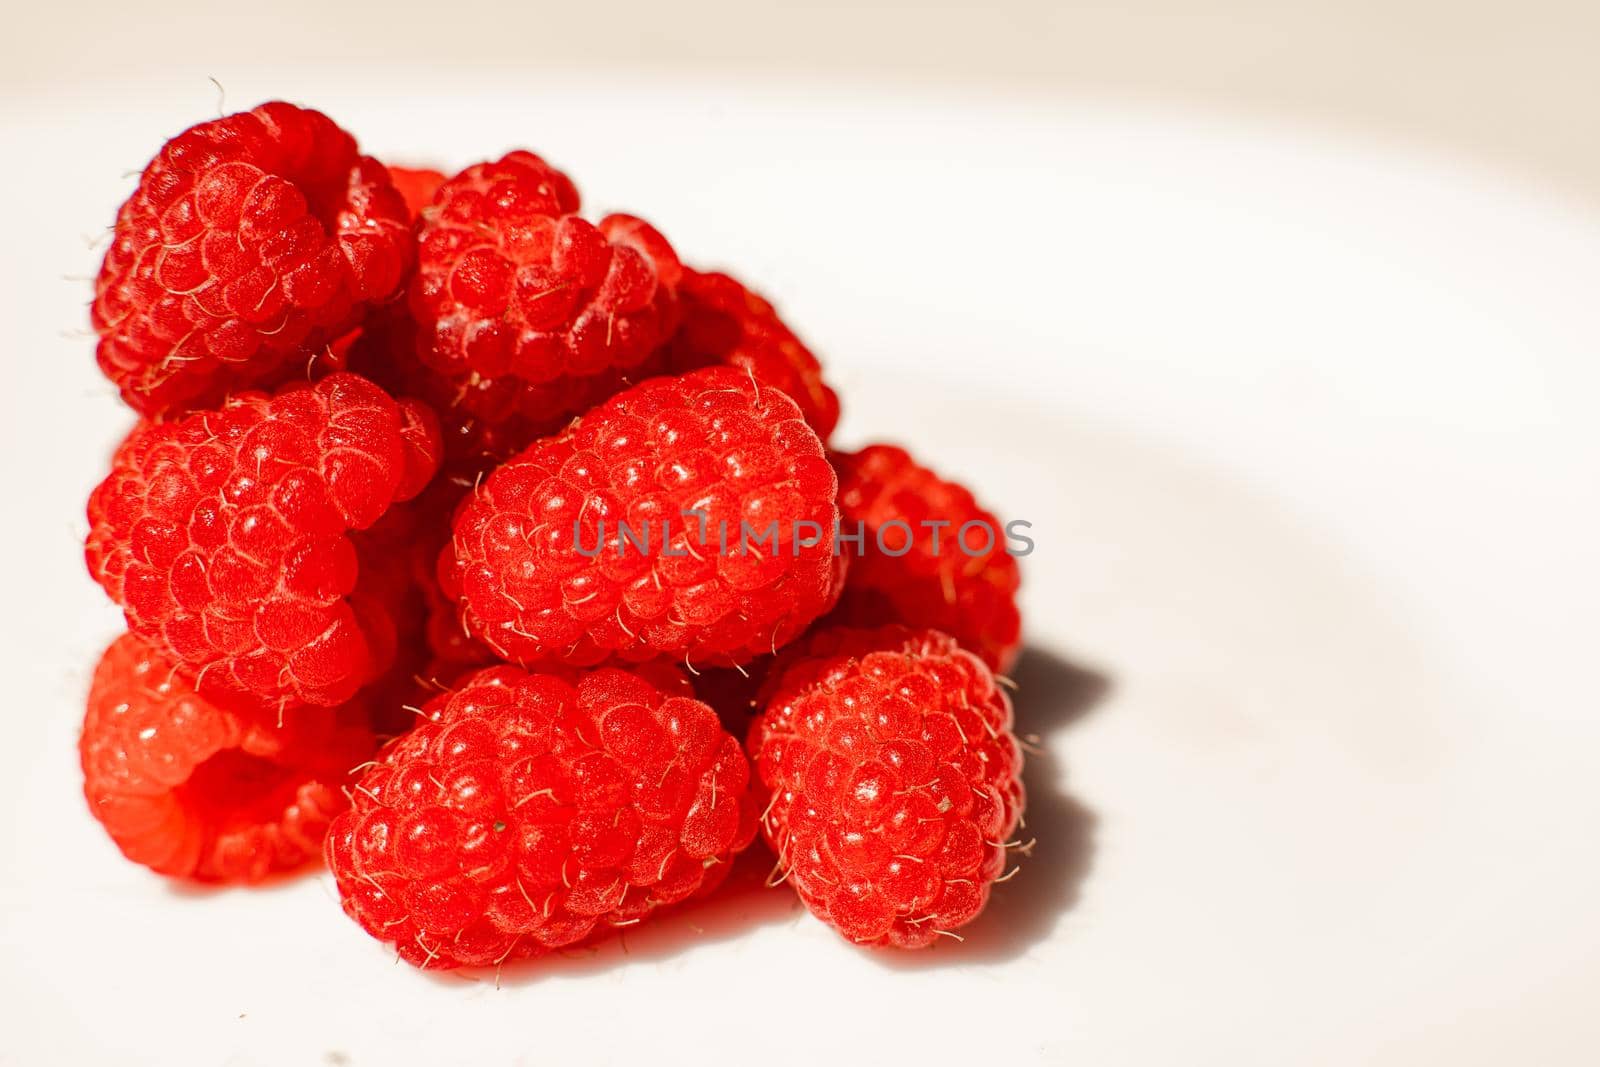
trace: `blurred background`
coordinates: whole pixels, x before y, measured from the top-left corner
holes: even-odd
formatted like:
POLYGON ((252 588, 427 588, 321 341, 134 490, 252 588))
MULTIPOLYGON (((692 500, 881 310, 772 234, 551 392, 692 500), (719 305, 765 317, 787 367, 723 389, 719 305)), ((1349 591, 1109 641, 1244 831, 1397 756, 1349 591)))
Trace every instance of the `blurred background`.
POLYGON ((253 7, 184 0, 153 5, 97 2, 32 6, 0 44, 0 101, 9 110, 118 87, 121 100, 158 85, 195 84, 212 75, 231 87, 245 69, 271 67, 281 80, 293 67, 382 69, 389 88, 460 80, 466 68, 485 81, 585 73, 634 77, 735 78, 744 85, 825 75, 840 82, 1155 102, 1291 118, 1469 155, 1594 202, 1600 190, 1600 4, 1579 0, 1116 0, 1084 3, 1047 0, 821 0, 800 5, 733 0, 551 4, 461 0, 449 3, 291 0, 253 7))

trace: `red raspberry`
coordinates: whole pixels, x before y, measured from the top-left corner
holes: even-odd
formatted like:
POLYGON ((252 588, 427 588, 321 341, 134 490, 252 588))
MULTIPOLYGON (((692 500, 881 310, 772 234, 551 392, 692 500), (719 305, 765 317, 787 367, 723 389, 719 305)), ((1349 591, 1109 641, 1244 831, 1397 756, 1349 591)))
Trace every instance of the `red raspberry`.
POLYGON ((1021 579, 1016 559, 1007 553, 1004 527, 993 514, 979 507, 970 491, 918 465, 904 449, 876 444, 855 453, 836 453, 833 457, 840 481, 839 504, 846 533, 855 533, 858 522, 864 525, 863 545, 852 560, 849 579, 833 620, 852 626, 873 626, 890 623, 936 628, 952 635, 995 671, 1008 671, 1021 647, 1021 621, 1015 598, 1021 579), (924 523, 940 523, 936 552, 933 529, 924 523), (960 544, 963 525, 976 522, 960 544), (895 519, 906 525, 884 528, 895 519), (888 553, 878 545, 880 532, 888 553), (909 544, 908 552, 892 555, 909 544))
POLYGON ((282 728, 251 713, 227 708, 201 697, 182 679, 173 662, 134 635, 124 634, 107 649, 95 671, 79 746, 88 807, 128 858, 165 875, 207 881, 257 881, 269 873, 294 868, 317 855, 331 818, 348 805, 341 787, 350 768, 370 755, 376 745, 359 705, 348 705, 336 715, 293 715, 282 728))
POLYGON ((774 669, 764 694, 766 710, 751 732, 749 747, 759 780, 772 794, 762 828, 788 878, 812 912, 857 943, 920 948, 976 918, 1006 862, 1005 842, 1019 820, 1024 796, 1010 702, 983 663, 941 632, 892 626, 876 630, 824 629, 787 652, 774 669))
POLYGON ((132 407, 147 415, 210 405, 237 388, 274 384, 305 364, 309 353, 357 325, 366 305, 388 298, 400 285, 411 255, 406 207, 382 164, 360 154, 352 137, 320 113, 278 102, 195 126, 163 146, 118 214, 114 235, 97 280, 91 319, 100 336, 98 363, 132 407))
POLYGON ((398 395, 416 396, 427 402, 440 417, 444 446, 444 465, 448 477, 469 487, 484 473, 513 456, 541 436, 557 432, 580 413, 641 380, 659 373, 664 360, 657 353, 635 368, 612 369, 582 378, 564 377, 535 385, 512 376, 451 379, 421 362, 416 352, 416 328, 404 306, 393 306, 370 315, 351 351, 350 366, 398 395))
POLYGON ((575 682, 503 666, 479 672, 425 706, 422 724, 387 747, 357 787, 352 809, 335 822, 325 848, 346 912, 374 937, 395 943, 401 956, 422 967, 482 966, 540 955, 607 928, 637 923, 658 908, 713 889, 727 874, 730 858, 753 839, 756 813, 748 786, 748 765, 737 741, 721 730, 712 709, 684 695, 681 677, 663 688, 636 674, 605 668, 575 682))
POLYGON ((443 184, 422 214, 418 230, 418 269, 409 291, 410 312, 419 325, 418 352, 424 363, 469 391, 494 390, 502 378, 538 386, 638 366, 666 341, 675 324, 675 287, 682 270, 670 246, 653 228, 630 216, 612 215, 596 226, 577 216, 579 196, 570 179, 535 155, 519 150, 496 162, 474 165, 443 184))
POLYGON ((766 653, 794 638, 835 601, 842 576, 842 558, 832 554, 836 480, 817 438, 788 396, 733 369, 718 366, 676 378, 653 378, 594 409, 557 437, 540 440, 489 476, 456 513, 452 550, 441 558, 441 584, 461 602, 468 629, 501 656, 524 664, 549 659, 587 666, 612 656, 633 662, 659 655, 696 665, 727 666, 766 653), (741 551, 741 522, 750 524, 749 551, 741 551), (776 539, 756 541, 775 525, 776 539))
POLYGON ((771 304, 726 274, 701 272, 685 269, 678 289, 683 321, 668 349, 669 368, 676 373, 716 364, 738 367, 751 373, 760 383, 781 389, 796 401, 807 421, 826 444, 841 414, 837 394, 825 383, 818 360, 780 319, 771 304))
POLYGON ((384 634, 392 634, 386 582, 362 581, 360 550, 348 533, 371 527, 393 503, 418 493, 438 465, 439 435, 431 412, 412 401, 395 402, 365 378, 338 372, 311 386, 295 386, 272 397, 251 392, 233 397, 221 409, 139 427, 118 448, 110 475, 91 494, 86 558, 92 575, 124 609, 131 630, 174 656, 207 695, 249 693, 264 701, 340 704, 383 669, 384 634))
POLYGON ((431 202, 435 192, 446 181, 446 176, 438 171, 426 168, 410 168, 390 165, 388 171, 391 181, 404 200, 409 216, 414 218, 431 202))

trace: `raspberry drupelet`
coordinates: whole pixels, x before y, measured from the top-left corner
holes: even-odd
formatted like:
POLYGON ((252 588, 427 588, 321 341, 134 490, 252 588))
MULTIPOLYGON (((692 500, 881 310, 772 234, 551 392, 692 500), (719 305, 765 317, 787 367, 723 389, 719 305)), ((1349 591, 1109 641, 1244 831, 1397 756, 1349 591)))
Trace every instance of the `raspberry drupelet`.
POLYGON ((501 666, 476 673, 426 704, 419 726, 387 746, 356 787, 352 808, 335 822, 325 849, 346 912, 374 937, 395 944, 401 957, 424 968, 476 967, 529 958, 647 918, 657 909, 712 890, 728 874, 731 858, 754 838, 756 816, 744 753, 707 706, 689 697, 681 675, 652 664, 640 674, 607 667, 576 679, 501 666))
POLYGON ((996 516, 980 507, 969 490, 921 466, 902 448, 874 444, 855 453, 835 453, 832 457, 840 479, 839 504, 846 530, 854 531, 859 522, 866 533, 852 562, 846 587, 831 621, 854 626, 874 626, 893 623, 938 629, 950 634, 998 673, 1009 670, 1021 648, 1021 619, 1016 602, 1021 577, 1017 562, 1006 550, 1006 531, 996 516))
POLYGON ((418 494, 437 468, 440 447, 436 421, 428 409, 411 401, 397 402, 367 380, 343 372, 275 394, 239 393, 217 410, 140 426, 118 447, 111 472, 89 497, 86 559, 91 574, 124 610, 131 630, 173 656, 202 693, 218 696, 245 695, 280 707, 302 702, 330 706, 342 703, 385 668, 384 647, 394 645, 392 595, 405 587, 361 566, 361 535, 397 502, 418 494))
POLYGON ((1020 749, 1013 734, 1011 703, 982 662, 943 633, 892 626, 875 630, 825 629, 783 652, 762 694, 765 710, 750 732, 749 747, 756 775, 771 798, 762 821, 764 836, 779 858, 779 865, 810 910, 855 943, 920 948, 977 917, 1006 862, 1006 843, 1024 808, 1020 749))
POLYGON ((172 661, 138 637, 126 633, 107 649, 95 671, 79 745, 85 795, 91 811, 127 858, 168 876, 213 882, 257 881, 270 873, 292 869, 317 856, 331 819, 348 805, 342 790, 350 769, 370 756, 376 744, 360 704, 347 705, 334 714, 294 715, 281 727, 252 711, 232 708, 201 697, 183 680, 172 661))
POLYGON ((808 423, 826 444, 840 417, 839 398, 823 379, 822 369, 816 357, 782 321, 770 303, 726 274, 685 269, 678 290, 683 320, 667 350, 668 366, 675 373, 720 364, 748 370, 760 383, 781 389, 796 401, 808 423))
POLYGON ((538 441, 486 478, 457 511, 451 548, 440 557, 441 585, 460 602, 467 629, 502 657, 527 665, 544 660, 588 666, 612 658, 630 662, 661 656, 698 668, 735 665, 783 646, 832 605, 842 582, 844 559, 833 552, 836 480, 818 440, 789 396, 731 368, 716 366, 676 378, 652 378, 590 411, 559 436, 538 441))
POLYGON ((119 210, 112 239, 98 275, 91 319, 99 334, 98 362, 131 407, 149 416, 213 405, 229 390, 276 385, 304 368, 315 352, 358 324, 365 308, 398 292, 412 252, 407 208, 383 165, 359 152, 354 138, 320 113, 277 102, 197 125, 166 143, 144 171, 135 191, 119 210))
POLYGON ((417 326, 416 350, 422 362, 454 385, 468 411, 494 419, 499 412, 547 403, 544 397, 522 398, 519 388, 542 387, 557 392, 582 389, 565 381, 638 368, 669 338, 677 319, 675 290, 682 270, 669 243, 646 223, 628 215, 612 215, 593 225, 580 217, 578 191, 567 177, 534 154, 518 150, 497 161, 475 165, 444 182, 421 213, 417 233, 418 266, 408 292, 409 310, 417 326))

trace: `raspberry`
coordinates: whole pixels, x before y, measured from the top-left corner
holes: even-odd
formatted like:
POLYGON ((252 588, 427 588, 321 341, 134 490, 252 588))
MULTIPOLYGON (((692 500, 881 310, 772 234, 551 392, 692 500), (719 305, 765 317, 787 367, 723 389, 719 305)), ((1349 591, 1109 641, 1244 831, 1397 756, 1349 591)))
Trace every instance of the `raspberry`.
POLYGON ((424 168, 409 168, 390 165, 388 171, 391 181, 405 203, 409 217, 414 218, 431 202, 435 192, 446 179, 445 175, 435 170, 424 168))
POLYGON ((357 325, 364 308, 397 292, 411 256, 406 207, 381 163, 359 154, 354 138, 320 113, 277 102, 192 127, 167 143, 142 173, 136 192, 122 205, 97 281, 91 319, 99 335, 98 362, 129 404, 145 415, 212 405, 230 390, 275 384, 306 363, 307 354, 357 325))
POLYGON ((577 414, 660 370, 662 359, 654 354, 637 368, 611 369, 586 377, 563 377, 536 385, 514 377, 451 379, 421 362, 416 351, 416 328, 404 306, 384 308, 370 316, 351 349, 350 369, 366 375, 394 393, 420 397, 440 416, 447 476, 467 486, 541 436, 559 431, 577 414))
POLYGON ((919 465, 901 448, 875 444, 855 453, 836 453, 833 457, 840 481, 839 503, 845 529, 853 533, 860 522, 865 530, 862 546, 852 562, 845 590, 833 619, 846 625, 869 626, 891 623, 931 627, 949 633, 997 672, 1009 669, 1021 647, 1021 618, 1014 600, 1021 581, 1017 562, 1005 549, 1005 531, 996 516, 978 506, 971 492, 919 465), (926 523, 940 523, 936 552, 935 530, 926 523), (976 523, 963 538, 962 530, 966 523, 976 523))
POLYGON ((359 705, 348 705, 335 715, 296 715, 280 728, 252 714, 209 701, 182 680, 175 663, 132 634, 124 634, 107 649, 95 671, 79 746, 88 806, 127 858, 165 875, 207 881, 257 881, 272 872, 291 869, 316 856, 331 818, 348 805, 341 788, 348 769, 367 757, 376 746, 359 705))
POLYGON ((411 400, 396 403, 368 380, 337 372, 316 384, 292 387, 272 396, 250 392, 232 397, 221 409, 138 427, 118 449, 110 475, 91 494, 86 559, 91 573, 125 612, 131 631, 172 654, 205 695, 252 694, 265 702, 340 705, 384 668, 383 646, 393 642, 389 591, 398 587, 362 566, 360 536, 396 502, 419 493, 438 463, 439 439, 433 414, 411 400))
POLYGON ((655 378, 624 392, 582 417, 560 436, 540 440, 489 476, 457 512, 452 550, 441 557, 440 584, 461 602, 467 628, 500 656, 526 664, 547 659, 588 666, 610 657, 632 662, 659 655, 696 665, 729 666, 773 650, 795 637, 837 599, 844 559, 831 553, 836 481, 818 440, 788 396, 730 368, 716 367, 675 378, 655 378), (749 524, 750 538, 741 542, 741 522, 749 524))
POLYGON ((763 833, 807 907, 854 942, 920 948, 976 918, 1006 861, 1005 842, 1024 808, 1020 750, 1013 735, 1011 703, 982 662, 943 633, 892 626, 875 630, 825 629, 784 653, 764 691, 766 711, 753 728, 748 742, 759 781, 773 796, 763 820, 763 833))
POLYGON ((712 711, 655 670, 652 681, 618 669, 602 669, 575 681, 503 666, 479 672, 428 703, 422 723, 387 747, 356 789, 353 807, 336 821, 324 847, 346 912, 374 937, 395 943, 401 956, 424 968, 480 966, 537 956, 609 928, 637 923, 656 909, 714 889, 754 834, 756 813, 748 786, 748 764, 737 741, 721 730, 712 711))
POLYGON ((727 275, 685 269, 678 289, 683 321, 668 349, 668 364, 674 374, 719 363, 749 371, 761 384, 779 388, 796 401, 807 421, 826 444, 839 419, 840 409, 837 394, 824 382, 819 361, 785 325, 767 301, 727 275))
POLYGON ((419 326, 418 351, 422 361, 466 391, 513 392, 502 378, 537 386, 638 367, 668 338, 676 322, 675 287, 682 269, 666 239, 638 218, 610 215, 596 226, 578 217, 578 192, 566 176, 531 153, 518 151, 496 162, 474 165, 442 184, 418 226, 418 269, 409 291, 409 308, 419 326))

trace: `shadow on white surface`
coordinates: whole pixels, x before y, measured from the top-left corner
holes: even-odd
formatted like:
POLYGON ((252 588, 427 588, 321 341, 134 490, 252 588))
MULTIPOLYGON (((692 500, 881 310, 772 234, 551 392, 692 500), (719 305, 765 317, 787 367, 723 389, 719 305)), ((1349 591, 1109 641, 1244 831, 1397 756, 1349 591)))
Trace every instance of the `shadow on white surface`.
MULTIPOLYGON (((1047 746, 1051 735, 1078 721, 1104 699, 1111 688, 1106 676, 1081 668, 1042 648, 1029 647, 1014 672, 1017 733, 1031 745, 1023 771, 1028 793, 1026 824, 1015 836, 1036 839, 1013 880, 995 890, 981 919, 962 931, 963 943, 938 944, 917 953, 863 948, 868 958, 894 969, 981 965, 1015 958, 1049 937, 1060 918, 1078 901, 1080 887, 1093 861, 1094 812, 1060 786, 1062 771, 1047 746)), ((607 936, 594 943, 503 967, 497 976, 493 969, 420 972, 429 981, 452 987, 481 982, 512 988, 548 979, 584 977, 643 962, 661 961, 712 944, 739 938, 762 926, 783 922, 813 922, 795 894, 785 886, 767 887, 773 857, 759 842, 739 857, 726 883, 709 897, 664 913, 645 924, 607 936)))
POLYGON ((782 886, 771 890, 764 884, 772 863, 772 857, 759 843, 738 857, 726 883, 706 898, 663 912, 645 923, 606 935, 597 941, 504 966, 497 976, 493 968, 418 972, 420 977, 451 988, 478 981, 510 988, 550 979, 579 978, 647 962, 661 961, 692 950, 739 937, 761 926, 806 917, 805 909, 793 892, 782 886))

